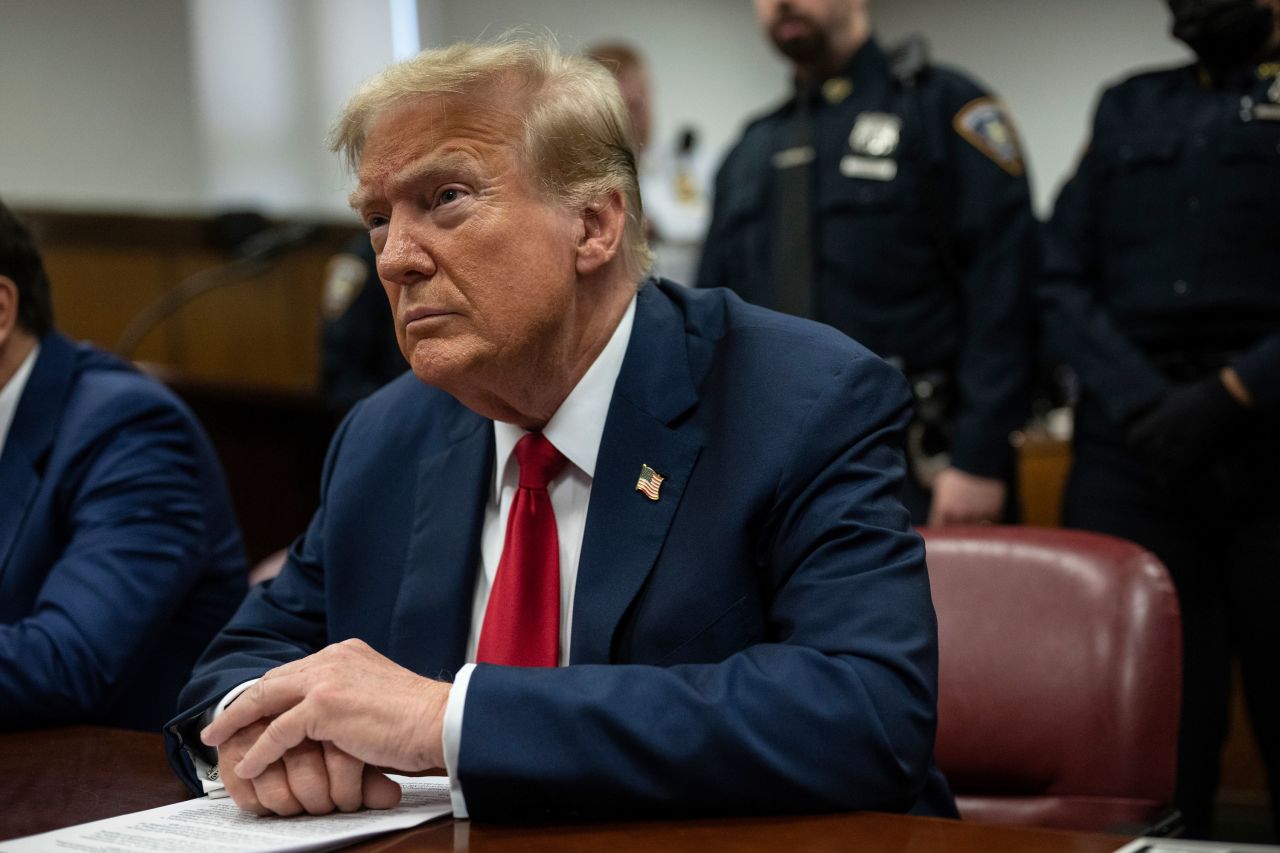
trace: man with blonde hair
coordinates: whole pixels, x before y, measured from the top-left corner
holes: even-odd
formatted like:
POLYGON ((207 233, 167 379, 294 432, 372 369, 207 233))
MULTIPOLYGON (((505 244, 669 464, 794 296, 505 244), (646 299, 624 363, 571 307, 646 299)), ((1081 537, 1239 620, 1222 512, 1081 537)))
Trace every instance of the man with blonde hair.
POLYGON ((179 703, 185 710, 171 727, 174 763, 191 785, 216 779, 241 806, 259 813, 295 814, 391 805, 400 794, 379 770, 448 769, 456 815, 782 811, 862 808, 954 814, 951 796, 932 763, 936 680, 936 633, 921 545, 896 497, 908 392, 892 369, 830 329, 751 307, 724 291, 695 293, 644 277, 648 261, 623 103, 605 69, 538 43, 514 42, 433 50, 384 72, 355 97, 338 125, 334 141, 359 173, 352 203, 369 230, 400 344, 413 370, 356 406, 334 439, 323 478, 321 507, 276 580, 257 589, 208 651, 179 703))

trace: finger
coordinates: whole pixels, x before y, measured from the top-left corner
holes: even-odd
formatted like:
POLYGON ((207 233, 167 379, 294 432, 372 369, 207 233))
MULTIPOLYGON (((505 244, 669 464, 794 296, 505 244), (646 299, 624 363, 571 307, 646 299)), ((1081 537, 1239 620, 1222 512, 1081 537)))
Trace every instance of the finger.
POLYGON ((246 780, 239 777, 227 767, 224 771, 220 766, 220 778, 227 794, 241 809, 262 816, 270 814, 269 810, 258 800, 252 780, 246 780))
POLYGON ((235 767, 235 772, 243 778, 255 778, 269 766, 283 758, 286 752, 302 743, 308 736, 306 721, 306 711, 303 706, 296 706, 272 720, 263 730, 235 767))
POLYGON ((374 768, 366 765, 363 772, 363 802, 366 808, 373 809, 391 809, 400 803, 402 791, 399 785, 374 768))
POLYGON ((319 743, 307 740, 285 753, 283 761, 290 790, 306 812, 312 815, 328 814, 334 810, 334 804, 330 796, 330 785, 323 750, 319 743))
POLYGON ((274 670, 247 689, 220 713, 200 734, 202 742, 209 746, 219 746, 239 730, 264 717, 271 716, 285 712, 301 701, 304 693, 301 689, 301 679, 291 674, 273 677, 274 670))
POLYGON ((325 765, 329 781, 329 792, 333 803, 341 812, 353 812, 359 810, 364 803, 362 790, 364 763, 329 742, 324 742, 322 746, 325 765))
POLYGON ((289 785, 286 771, 282 762, 275 762, 251 781, 257 799, 267 812, 283 816, 292 816, 302 813, 303 807, 293 793, 289 785))

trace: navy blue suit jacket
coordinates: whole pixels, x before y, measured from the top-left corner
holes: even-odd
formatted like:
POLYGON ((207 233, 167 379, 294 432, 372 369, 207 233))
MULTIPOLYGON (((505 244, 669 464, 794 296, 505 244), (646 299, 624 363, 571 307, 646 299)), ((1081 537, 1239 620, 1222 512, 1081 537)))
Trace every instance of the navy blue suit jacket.
POLYGON ((173 711, 177 694, 203 648, 235 610, 247 591, 245 560, 219 466, 199 426, 183 405, 163 386, 102 352, 47 334, 19 402, 0 460, 0 728, 87 722, 158 730, 173 711))
MULTIPOLYGON (((865 808, 954 815, 951 797, 932 763, 935 724, 936 634, 922 547, 898 498, 909 396, 900 374, 835 330, 750 306, 725 290, 690 291, 662 282, 640 290, 634 328, 609 409, 592 488, 575 596, 570 666, 552 670, 478 665, 469 685, 457 772, 473 817, 493 817, 520 811, 601 813, 783 811, 865 808), (643 463, 666 477, 656 503, 634 489, 643 463)), ((356 637, 418 673, 446 679, 464 663, 484 504, 489 497, 494 455, 492 423, 408 374, 368 399, 351 412, 333 441, 323 479, 321 507, 276 581, 255 591, 206 654, 180 701, 187 720, 238 683, 336 641, 356 637)), ((175 748, 170 755, 191 784, 190 770, 175 748)))

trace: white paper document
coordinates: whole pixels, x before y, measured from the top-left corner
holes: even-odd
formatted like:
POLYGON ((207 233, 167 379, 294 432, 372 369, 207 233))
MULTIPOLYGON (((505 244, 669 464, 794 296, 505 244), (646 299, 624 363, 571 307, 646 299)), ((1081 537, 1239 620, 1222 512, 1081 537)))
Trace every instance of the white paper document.
POLYGON ((1177 838, 1150 838, 1144 837, 1137 839, 1115 851, 1115 853, 1280 853, 1280 846, 1273 845, 1245 844, 1229 842, 1186 840, 1177 838))
POLYGON ((222 853, 254 853, 327 850, 351 844, 377 834, 406 829, 452 813, 448 777, 391 777, 404 791, 400 806, 388 810, 335 813, 321 816, 259 817, 241 810, 229 799, 201 798, 0 843, 1 853, 222 853))

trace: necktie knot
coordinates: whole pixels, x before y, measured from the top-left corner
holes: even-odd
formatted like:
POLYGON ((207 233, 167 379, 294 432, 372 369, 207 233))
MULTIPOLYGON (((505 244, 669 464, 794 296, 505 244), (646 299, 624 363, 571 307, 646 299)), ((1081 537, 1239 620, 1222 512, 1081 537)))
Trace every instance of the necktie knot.
POLYGON ((515 453, 519 467, 519 488, 545 490, 550 482, 563 468, 568 460, 540 433, 529 433, 521 438, 515 446, 515 453))

